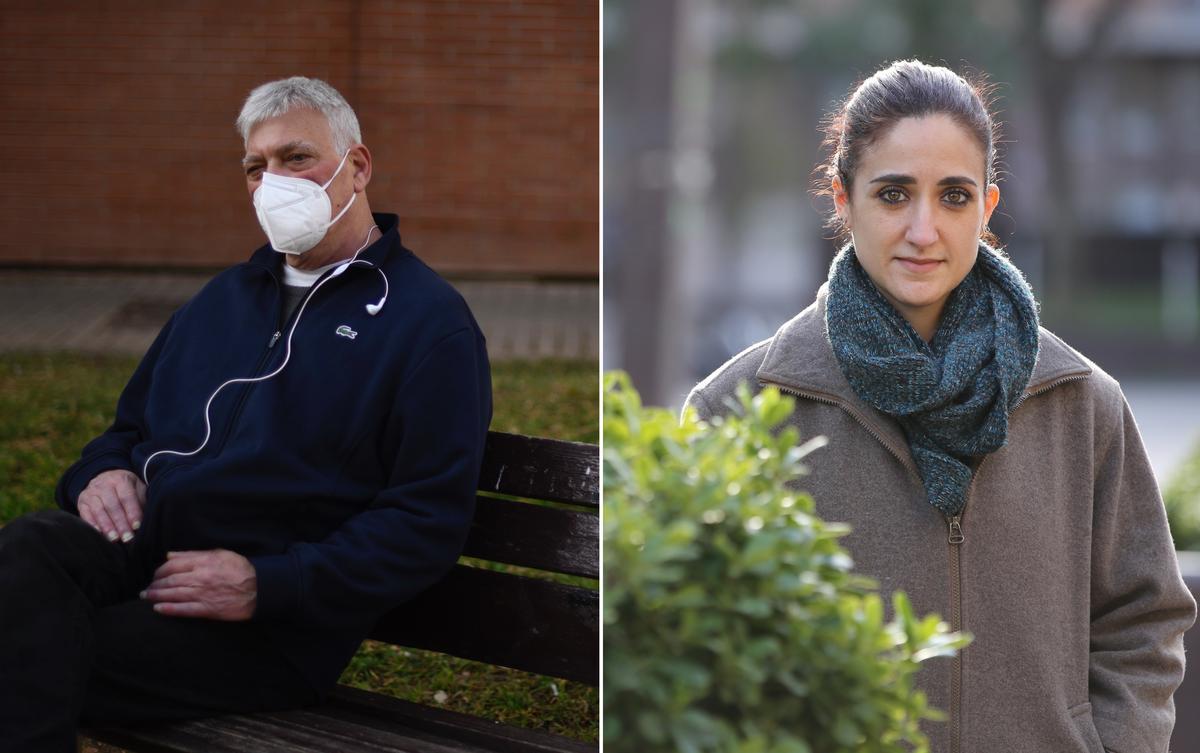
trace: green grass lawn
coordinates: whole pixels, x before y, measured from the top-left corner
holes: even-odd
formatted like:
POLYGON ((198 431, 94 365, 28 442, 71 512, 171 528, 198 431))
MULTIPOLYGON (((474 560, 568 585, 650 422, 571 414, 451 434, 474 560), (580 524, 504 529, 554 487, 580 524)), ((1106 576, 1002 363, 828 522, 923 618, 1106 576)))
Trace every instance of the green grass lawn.
MULTIPOLYGON (((0 524, 24 512, 53 507, 52 491, 59 475, 76 457, 84 444, 104 430, 111 421, 118 395, 138 359, 67 354, 7 354, 0 355, 0 524)), ((589 741, 598 740, 598 690, 580 684, 471 662, 433 653, 366 642, 341 679, 348 684, 521 726, 542 729, 589 741)), ((493 363, 494 429, 592 443, 598 442, 598 366, 593 362, 537 361, 493 363)))

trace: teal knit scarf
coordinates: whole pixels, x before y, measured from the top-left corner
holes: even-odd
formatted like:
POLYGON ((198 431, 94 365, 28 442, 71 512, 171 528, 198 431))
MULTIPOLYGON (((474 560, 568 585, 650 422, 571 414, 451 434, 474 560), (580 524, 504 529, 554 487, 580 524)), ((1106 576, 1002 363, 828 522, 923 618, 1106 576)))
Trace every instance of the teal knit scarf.
POLYGON ((826 318, 828 336, 838 362, 852 389, 862 400, 898 421, 906 434, 930 504, 950 517, 961 513, 971 478, 970 460, 994 451, 1005 445, 1010 411, 1015 407, 1029 381, 1037 357, 1039 324, 1035 300, 1022 275, 1001 253, 981 244, 975 266, 948 298, 933 340, 927 344, 874 286, 849 244, 836 256, 830 271, 826 318))

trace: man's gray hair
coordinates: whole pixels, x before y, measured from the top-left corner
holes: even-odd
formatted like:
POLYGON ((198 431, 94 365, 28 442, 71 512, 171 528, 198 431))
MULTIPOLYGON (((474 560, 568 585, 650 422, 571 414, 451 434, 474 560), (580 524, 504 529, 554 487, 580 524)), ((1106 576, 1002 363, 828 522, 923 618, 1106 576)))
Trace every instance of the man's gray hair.
POLYGON ((340 157, 353 146, 361 142, 361 133, 356 115, 343 96, 334 88, 322 80, 297 76, 263 84, 254 89, 247 98, 236 121, 237 128, 246 144, 253 128, 265 120, 280 116, 295 108, 310 108, 321 113, 326 117, 331 130, 334 149, 340 157))

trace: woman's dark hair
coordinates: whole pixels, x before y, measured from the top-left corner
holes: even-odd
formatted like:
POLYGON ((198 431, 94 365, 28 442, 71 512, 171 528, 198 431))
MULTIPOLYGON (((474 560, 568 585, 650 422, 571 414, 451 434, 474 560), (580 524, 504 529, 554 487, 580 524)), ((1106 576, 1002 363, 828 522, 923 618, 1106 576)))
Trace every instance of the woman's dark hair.
MULTIPOLYGON (((991 87, 980 81, 969 81, 948 68, 928 65, 916 60, 896 61, 866 79, 856 86, 837 111, 830 115, 823 124, 828 161, 817 167, 817 194, 831 195, 830 183, 834 177, 839 177, 846 191, 851 191, 854 176, 863 153, 901 119, 938 114, 948 115, 963 126, 979 142, 984 154, 984 174, 988 184, 995 181, 996 142, 999 133, 990 111, 991 87)), ((837 225, 836 214, 832 220, 837 225)))

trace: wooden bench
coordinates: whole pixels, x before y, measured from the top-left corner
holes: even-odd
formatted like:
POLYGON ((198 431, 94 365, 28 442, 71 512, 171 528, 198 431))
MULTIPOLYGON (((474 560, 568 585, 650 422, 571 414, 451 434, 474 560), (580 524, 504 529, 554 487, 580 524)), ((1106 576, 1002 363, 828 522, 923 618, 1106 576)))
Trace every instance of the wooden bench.
MULTIPOLYGON (((599 746, 341 686, 322 706, 285 712, 222 716, 183 722, 85 730, 86 737, 135 751, 151 753, 341 753, 397 751, 408 753, 597 751, 599 746)), ((392 644, 438 651, 460 657, 599 686, 599 595, 597 590, 460 563, 441 582, 381 619, 369 637, 392 644)), ((599 462, 597 446, 492 432, 488 436, 475 517, 464 554, 472 559, 599 579, 599 462)))

